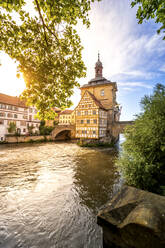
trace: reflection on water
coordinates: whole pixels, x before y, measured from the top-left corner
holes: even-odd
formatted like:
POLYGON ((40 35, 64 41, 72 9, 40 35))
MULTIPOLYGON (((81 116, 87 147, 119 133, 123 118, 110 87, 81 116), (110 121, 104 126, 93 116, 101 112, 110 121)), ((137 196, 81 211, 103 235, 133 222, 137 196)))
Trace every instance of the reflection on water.
POLYGON ((76 144, 68 143, 48 143, 46 144, 10 145, 0 146, 0 248, 98 248, 102 248, 101 235, 101 229, 96 223, 96 213, 100 207, 108 201, 116 188, 120 183, 120 179, 118 174, 114 165, 115 152, 108 149, 97 149, 79 148, 76 144))

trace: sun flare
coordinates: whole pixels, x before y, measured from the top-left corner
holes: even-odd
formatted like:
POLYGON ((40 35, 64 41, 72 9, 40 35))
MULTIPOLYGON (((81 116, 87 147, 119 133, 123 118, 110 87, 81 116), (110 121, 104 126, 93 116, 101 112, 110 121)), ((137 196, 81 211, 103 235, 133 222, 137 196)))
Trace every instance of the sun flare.
POLYGON ((25 88, 25 83, 21 75, 20 78, 17 78, 16 73, 17 75, 17 66, 14 62, 7 54, 3 53, 1 53, 1 57, 0 76, 1 80, 0 81, 0 93, 2 93, 14 96, 18 96, 22 93, 25 88))

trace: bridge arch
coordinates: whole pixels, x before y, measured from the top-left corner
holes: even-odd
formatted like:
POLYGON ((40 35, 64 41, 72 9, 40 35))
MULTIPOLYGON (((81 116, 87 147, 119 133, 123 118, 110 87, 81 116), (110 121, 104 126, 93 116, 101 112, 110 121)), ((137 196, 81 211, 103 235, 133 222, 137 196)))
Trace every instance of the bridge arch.
POLYGON ((119 135, 120 134, 124 132, 124 130, 126 127, 134 124, 134 121, 118 121, 120 122, 115 122, 112 127, 112 136, 116 139, 118 139, 119 135))
POLYGON ((71 135, 71 137, 73 137, 75 132, 75 125, 57 125, 53 130, 51 134, 54 139, 61 133, 64 133, 66 131, 70 131, 71 135))

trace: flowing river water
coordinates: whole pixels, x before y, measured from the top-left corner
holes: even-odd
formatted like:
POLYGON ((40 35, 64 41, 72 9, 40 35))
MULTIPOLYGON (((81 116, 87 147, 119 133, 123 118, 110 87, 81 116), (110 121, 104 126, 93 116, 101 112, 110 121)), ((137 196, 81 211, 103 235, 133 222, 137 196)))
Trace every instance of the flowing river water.
POLYGON ((108 148, 82 148, 73 143, 66 143, 62 142, 60 143, 26 144, 10 145, 0 145, 0 248, 102 248, 102 231, 96 222, 96 216, 97 212, 112 196, 116 190, 120 187, 121 179, 114 164, 114 159, 118 153, 108 148))

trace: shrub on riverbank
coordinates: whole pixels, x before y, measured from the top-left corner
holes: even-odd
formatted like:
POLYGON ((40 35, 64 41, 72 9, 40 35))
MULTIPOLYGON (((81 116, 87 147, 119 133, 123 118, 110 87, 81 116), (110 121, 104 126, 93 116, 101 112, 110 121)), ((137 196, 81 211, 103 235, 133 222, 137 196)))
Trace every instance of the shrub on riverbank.
POLYGON ((84 143, 80 141, 76 143, 78 144, 76 145, 79 145, 81 147, 107 147, 114 148, 114 143, 104 143, 100 142, 96 143, 84 143))
POLYGON ((121 155, 117 162, 120 169, 127 184, 146 190, 157 193, 165 194, 165 86, 159 84, 155 87, 153 95, 144 97, 141 102, 143 112, 137 116, 134 125, 127 128, 125 132, 126 141, 123 144, 123 150, 121 155))
POLYGON ((46 127, 45 122, 46 121, 42 120, 39 127, 40 135, 50 135, 52 131, 54 128, 54 126, 47 126, 46 127))

